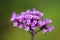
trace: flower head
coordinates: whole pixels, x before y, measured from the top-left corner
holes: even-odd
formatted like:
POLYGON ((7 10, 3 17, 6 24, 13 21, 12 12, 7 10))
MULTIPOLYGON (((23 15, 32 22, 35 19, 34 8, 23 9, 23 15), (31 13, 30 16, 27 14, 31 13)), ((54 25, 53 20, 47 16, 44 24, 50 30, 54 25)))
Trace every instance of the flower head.
POLYGON ((50 19, 44 18, 43 20, 42 17, 44 15, 43 13, 38 11, 38 10, 35 10, 35 8, 31 10, 28 9, 27 11, 24 12, 21 12, 20 16, 20 15, 15 13, 14 11, 10 20, 13 22, 13 26, 18 26, 19 28, 24 28, 26 31, 28 31, 32 29, 32 30, 35 30, 36 27, 38 26, 39 28, 43 33, 50 32, 55 28, 53 26, 48 27, 48 24, 52 23, 52 21, 50 19), (42 19, 42 20, 41 19, 42 19))

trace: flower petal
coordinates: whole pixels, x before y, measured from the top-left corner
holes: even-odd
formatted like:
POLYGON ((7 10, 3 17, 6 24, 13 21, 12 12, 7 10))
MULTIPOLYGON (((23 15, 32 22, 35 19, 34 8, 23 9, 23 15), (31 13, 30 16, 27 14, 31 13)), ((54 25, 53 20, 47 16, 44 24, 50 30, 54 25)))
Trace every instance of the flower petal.
POLYGON ((14 28, 16 26, 18 26, 18 24, 19 23, 15 22, 13 24, 14 28))
POLYGON ((47 32, 51 32, 54 28, 55 27, 51 26, 50 27, 49 26, 47 30, 49 31, 47 32))
POLYGON ((44 29, 41 31, 45 34, 47 31, 48 30, 44 29))

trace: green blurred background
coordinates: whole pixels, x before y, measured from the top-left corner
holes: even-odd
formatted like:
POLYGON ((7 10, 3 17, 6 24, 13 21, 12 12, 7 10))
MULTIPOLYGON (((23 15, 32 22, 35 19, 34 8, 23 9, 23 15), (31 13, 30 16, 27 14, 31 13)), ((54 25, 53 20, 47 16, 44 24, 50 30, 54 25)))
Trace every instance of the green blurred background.
POLYGON ((12 23, 10 21, 11 16, 13 11, 18 12, 16 13, 21 13, 22 11, 26 11, 28 9, 36 8, 38 10, 44 13, 45 14, 44 17, 47 18, 48 18, 52 19, 53 23, 52 23, 55 27, 55 28, 52 32, 48 33, 46 34, 48 35, 45 35, 41 32, 40 32, 37 34, 36 35, 34 39, 37 40, 60 40, 60 0, 0 0, 0 40, 30 40, 30 34, 23 29, 19 29, 18 27, 13 27, 12 23))

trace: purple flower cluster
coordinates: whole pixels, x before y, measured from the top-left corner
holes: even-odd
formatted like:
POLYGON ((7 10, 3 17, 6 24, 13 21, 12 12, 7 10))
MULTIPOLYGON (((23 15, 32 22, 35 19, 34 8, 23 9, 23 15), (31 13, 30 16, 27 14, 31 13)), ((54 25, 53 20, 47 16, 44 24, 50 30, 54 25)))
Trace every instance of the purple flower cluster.
POLYGON ((20 13, 22 14, 16 14, 14 11, 10 20, 13 22, 13 26, 15 27, 18 26, 19 28, 23 28, 27 31, 32 30, 30 29, 35 30, 37 26, 38 28, 39 26, 39 28, 43 33, 50 32, 55 28, 52 26, 48 27, 48 23, 49 24, 53 22, 51 20, 46 18, 42 19, 42 17, 44 14, 34 9, 30 10, 28 10, 24 12, 20 13))

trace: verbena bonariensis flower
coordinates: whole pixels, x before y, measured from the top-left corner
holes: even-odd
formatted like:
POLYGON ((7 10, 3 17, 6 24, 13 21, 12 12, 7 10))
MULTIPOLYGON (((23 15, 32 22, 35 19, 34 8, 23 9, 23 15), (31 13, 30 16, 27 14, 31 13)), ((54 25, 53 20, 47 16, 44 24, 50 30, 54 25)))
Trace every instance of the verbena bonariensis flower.
POLYGON ((13 26, 15 27, 18 26, 19 28, 23 28, 27 31, 34 30, 35 32, 36 27, 40 27, 39 28, 45 35, 46 32, 50 32, 55 28, 53 26, 49 26, 47 25, 53 22, 51 20, 46 18, 42 18, 42 17, 44 14, 43 13, 38 11, 34 9, 30 10, 28 10, 24 12, 21 12, 21 14, 16 14, 14 11, 10 20, 13 22, 13 26))

